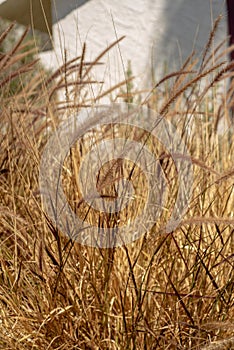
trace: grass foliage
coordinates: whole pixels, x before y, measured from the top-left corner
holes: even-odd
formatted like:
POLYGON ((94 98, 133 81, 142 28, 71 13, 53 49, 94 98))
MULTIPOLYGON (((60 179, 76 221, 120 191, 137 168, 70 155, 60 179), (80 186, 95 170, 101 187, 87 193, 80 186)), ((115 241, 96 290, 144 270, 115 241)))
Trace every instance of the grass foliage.
MULTIPOLYGON (((221 44, 218 50, 210 52, 214 27, 199 67, 195 55, 190 56, 179 72, 168 75, 141 99, 141 103, 150 107, 172 122, 185 139, 191 155, 194 169, 194 181, 190 205, 178 228, 172 232, 166 234, 161 230, 167 220, 177 192, 177 173, 171 157, 153 138, 144 139, 145 133, 138 135, 138 140, 145 142, 157 155, 168 182, 170 192, 160 220, 138 240, 126 246, 110 249, 101 249, 83 246, 65 236, 53 224, 43 210, 39 191, 38 178, 40 158, 47 139, 63 118, 67 117, 73 112, 97 103, 102 97, 111 95, 113 100, 135 101, 140 94, 132 88, 123 96, 123 89, 130 84, 132 77, 95 97, 90 92, 97 81, 90 79, 93 66, 100 64, 103 57, 117 42, 110 46, 92 62, 85 62, 85 45, 81 57, 68 61, 53 74, 47 75, 35 59, 21 60, 28 55, 24 42, 25 32, 6 52, 2 52, 0 58, 0 80, 1 94, 0 119, 0 348, 20 350, 43 349, 150 349, 234 349, 234 262, 233 258, 234 238, 234 186, 233 175, 234 135, 229 116, 233 106, 233 85, 228 83, 234 64, 225 61, 226 54, 221 44), (218 127, 223 120, 228 125, 227 132, 217 133, 218 127), (56 98, 59 92, 63 92, 64 100, 56 98), (223 84, 229 85, 225 94, 223 84)), ((133 166, 129 161, 117 168, 116 164, 104 165, 98 190, 105 196, 114 196, 114 184, 120 168, 127 178, 129 173, 137 196, 135 204, 119 216, 115 214, 99 214, 89 208, 88 221, 104 226, 116 227, 132 220, 145 197, 147 183, 137 167, 132 174, 133 166)), ((81 201, 79 190, 75 191, 77 169, 83 156, 90 145, 87 138, 70 151, 64 166, 63 181, 64 191, 77 214, 84 213, 88 206, 77 209, 76 203, 81 201)), ((94 135, 95 142, 114 135, 103 129, 94 135)), ((119 128, 115 133, 134 138, 135 132, 119 128)), ((0 35, 0 45, 5 40, 14 27, 11 26, 0 35)))

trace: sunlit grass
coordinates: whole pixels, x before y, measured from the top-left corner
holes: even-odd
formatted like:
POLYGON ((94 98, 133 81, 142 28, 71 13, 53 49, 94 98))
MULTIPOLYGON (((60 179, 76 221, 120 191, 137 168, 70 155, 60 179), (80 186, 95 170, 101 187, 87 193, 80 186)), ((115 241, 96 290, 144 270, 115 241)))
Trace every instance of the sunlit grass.
MULTIPOLYGON (((193 164, 194 179, 190 204, 176 231, 166 233, 164 229, 174 204, 178 186, 175 164, 161 144, 154 137, 121 127, 93 131, 92 142, 123 135, 142 142, 153 151, 159 160, 169 185, 169 191, 160 219, 138 240, 126 246, 110 249, 101 249, 80 245, 59 231, 44 212, 39 191, 38 177, 41 155, 48 138, 64 118, 96 103, 87 93, 86 87, 97 83, 89 80, 89 73, 93 66, 100 63, 105 52, 99 55, 97 60, 86 65, 84 55, 69 62, 49 76, 39 67, 36 71, 36 63, 30 62, 25 65, 13 66, 20 58, 23 42, 19 41, 10 51, 0 56, 1 115, 0 124, 0 291, 0 349, 105 349, 210 349, 209 344, 214 342, 212 349, 224 349, 227 344, 230 350, 233 346, 234 297, 233 246, 234 203, 233 132, 229 117, 232 101, 229 97, 233 95, 233 85, 227 93, 217 86, 230 76, 233 63, 216 63, 215 54, 207 60, 209 50, 205 49, 203 66, 197 70, 192 56, 180 71, 163 79, 148 95, 146 99, 141 98, 142 103, 156 111, 173 123, 186 142, 193 164), (217 126, 224 118, 229 125, 228 129, 217 135, 217 126), (24 82, 19 90, 11 90, 12 78, 24 82), (58 100, 57 93, 65 90, 64 101, 58 100), (35 69, 33 77, 29 71, 35 69)), ((112 198, 116 195, 115 179, 130 177, 135 191, 134 202, 119 214, 98 213, 84 203, 77 183, 77 172, 82 159, 89 149, 91 141, 87 138, 77 143, 66 158, 62 175, 64 192, 77 215, 100 227, 118 227, 134 219, 143 208, 148 189, 144 174, 129 161, 121 162, 120 166, 113 161, 102 165, 97 183, 101 195, 112 198)), ((117 102, 123 97, 127 102, 138 93, 131 91, 123 96, 125 81, 101 96, 115 93, 117 102)), ((5 40, 6 31, 0 40, 5 40)))

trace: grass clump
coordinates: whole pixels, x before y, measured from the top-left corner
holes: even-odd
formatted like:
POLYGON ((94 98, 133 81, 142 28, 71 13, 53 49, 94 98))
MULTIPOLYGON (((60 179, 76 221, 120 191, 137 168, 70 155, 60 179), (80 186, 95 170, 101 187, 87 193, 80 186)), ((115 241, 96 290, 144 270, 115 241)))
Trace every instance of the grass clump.
MULTIPOLYGON (((87 95, 88 86, 99 83, 88 78, 92 67, 100 63, 103 56, 114 44, 90 63, 85 62, 85 45, 82 56, 66 63, 50 76, 46 75, 35 60, 14 66, 28 52, 24 50, 24 33, 17 43, 0 57, 1 113, 0 146, 0 334, 0 349, 9 349, 212 349, 233 348, 234 293, 233 254, 234 195, 233 182, 233 133, 230 128, 221 135, 216 132, 221 119, 229 123, 229 111, 232 106, 233 85, 226 94, 215 87, 232 75, 233 63, 216 61, 216 52, 209 56, 209 47, 205 48, 203 62, 199 71, 195 67, 196 60, 191 56, 179 71, 168 76, 158 83, 142 103, 155 110, 174 124, 189 148, 193 165, 194 179, 191 202, 182 220, 174 232, 165 233, 162 229, 166 223, 177 192, 177 178, 176 169, 170 156, 157 141, 145 134, 137 134, 137 130, 118 127, 111 131, 106 128, 95 130, 91 138, 85 138, 71 150, 66 159, 62 176, 64 192, 77 215, 82 215, 88 210, 88 220, 101 226, 116 227, 133 219, 137 209, 142 207, 147 189, 146 180, 138 168, 133 169, 131 162, 121 162, 119 169, 115 163, 103 164, 98 184, 101 195, 114 197, 117 168, 129 179, 129 172, 138 200, 119 216, 112 214, 99 214, 86 206, 77 209, 76 205, 82 198, 77 185, 77 170, 91 142, 97 143, 101 140, 121 135, 142 141, 158 156, 170 190, 160 218, 139 240, 128 245, 111 249, 100 249, 81 245, 65 236, 55 226, 44 211, 40 196, 38 178, 40 160, 46 141, 62 120, 73 113, 97 103, 100 98, 114 92, 117 100, 126 81, 95 97, 87 95), (12 88, 12 83, 16 76, 20 88, 12 88), (64 90, 64 100, 57 99, 56 94, 64 90), (165 81, 170 88, 165 90, 163 86, 165 81)), ((9 27, 1 36, 0 41, 4 40, 13 27, 9 27)))

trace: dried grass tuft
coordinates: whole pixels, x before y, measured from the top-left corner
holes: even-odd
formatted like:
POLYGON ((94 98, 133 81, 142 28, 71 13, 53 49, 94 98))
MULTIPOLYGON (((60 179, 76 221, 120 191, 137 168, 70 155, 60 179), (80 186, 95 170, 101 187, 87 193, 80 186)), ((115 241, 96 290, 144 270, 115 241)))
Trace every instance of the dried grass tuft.
MULTIPOLYGON (((214 50, 212 60, 206 59, 214 35, 213 31, 204 53, 200 71, 196 71, 196 59, 192 54, 180 70, 162 79, 142 102, 157 111, 174 124, 189 148, 194 169, 194 180, 189 207, 177 229, 169 233, 163 231, 175 203, 178 189, 178 173, 172 158, 160 143, 148 133, 115 125, 103 126, 85 137, 71 149, 64 163, 63 188, 72 207, 77 214, 100 227, 119 227, 134 219, 144 207, 148 191, 146 179, 140 168, 128 161, 114 161, 103 164, 97 178, 97 189, 107 199, 116 196, 116 181, 123 178, 132 182, 135 192, 134 202, 119 214, 97 212, 84 202, 78 187, 77 176, 80 164, 92 144, 121 136, 140 142, 151 151, 160 162, 169 190, 160 218, 154 222, 150 232, 146 232, 139 240, 126 246, 110 249, 99 249, 80 245, 62 234, 44 212, 39 191, 38 176, 41 154, 50 135, 64 119, 110 94, 118 101, 123 82, 96 97, 89 95, 90 85, 101 83, 89 78, 92 70, 118 41, 113 43, 92 62, 86 62, 84 45, 82 56, 66 62, 53 74, 46 73, 33 56, 27 63, 21 61, 28 55, 25 49, 25 32, 11 48, 0 56, 1 105, 0 112, 0 343, 0 349, 18 350, 45 349, 199 349, 233 349, 234 292, 233 255, 234 194, 233 179, 233 132, 230 128, 221 134, 216 133, 217 125, 229 115, 232 104, 233 87, 231 83, 227 95, 218 84, 232 75, 233 64, 214 59, 220 50, 214 50), (63 91, 64 100, 58 99, 57 93, 63 91)), ((4 41, 13 29, 13 24, 0 36, 0 43, 4 41)), ((131 91, 132 96, 137 96, 137 91, 131 91)))

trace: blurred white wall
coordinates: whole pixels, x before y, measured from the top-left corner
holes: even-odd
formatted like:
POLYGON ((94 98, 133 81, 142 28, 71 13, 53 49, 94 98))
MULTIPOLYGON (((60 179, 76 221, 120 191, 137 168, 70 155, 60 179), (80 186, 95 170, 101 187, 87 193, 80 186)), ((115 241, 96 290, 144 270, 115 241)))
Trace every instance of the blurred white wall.
POLYGON ((54 46, 54 52, 41 53, 41 57, 45 65, 54 67, 64 61, 64 48, 69 58, 80 55, 83 43, 87 44, 86 60, 90 60, 95 57, 110 44, 123 35, 127 37, 105 57, 105 69, 98 67, 97 76, 100 80, 105 79, 107 85, 112 85, 124 78, 124 72, 127 68, 127 60, 131 61, 132 70, 140 87, 149 85, 152 69, 156 74, 156 79, 161 77, 166 64, 168 73, 179 67, 193 49, 199 54, 206 43, 214 21, 220 14, 224 16, 216 34, 215 44, 227 37, 226 14, 226 4, 224 0, 116 0, 92 0, 84 1, 70 0, 66 1, 60 0, 52 0, 54 46))
MULTIPOLYGON (((108 53, 102 60, 105 64, 103 68, 99 66, 94 75, 99 80, 105 80, 105 88, 115 84, 124 78, 124 73, 127 68, 127 62, 130 61, 133 73, 136 77, 136 84, 141 88, 150 85, 153 71, 157 80, 162 77, 165 67, 168 73, 179 68, 184 60, 191 52, 193 47, 199 55, 207 41, 214 21, 220 14, 224 16, 216 34, 215 44, 224 39, 227 35, 226 0, 220 0, 83 0, 43 0, 47 10, 51 6, 51 14, 47 13, 48 18, 52 17, 53 30, 54 50, 40 53, 43 63, 48 67, 54 69, 64 62, 64 51, 66 50, 67 60, 81 54, 83 43, 87 43, 86 61, 92 60, 111 43, 123 35, 127 36, 122 42, 108 53)), ((12 17, 16 17, 21 13, 28 11, 30 0, 0 0, 0 4, 7 4, 11 5, 12 17)), ((41 4, 40 0, 33 0, 32 4, 41 4)), ((41 24, 35 12, 34 17, 41 24)), ((0 5, 0 15, 3 7, 0 5)), ((42 16, 38 12, 38 17, 42 16)))

